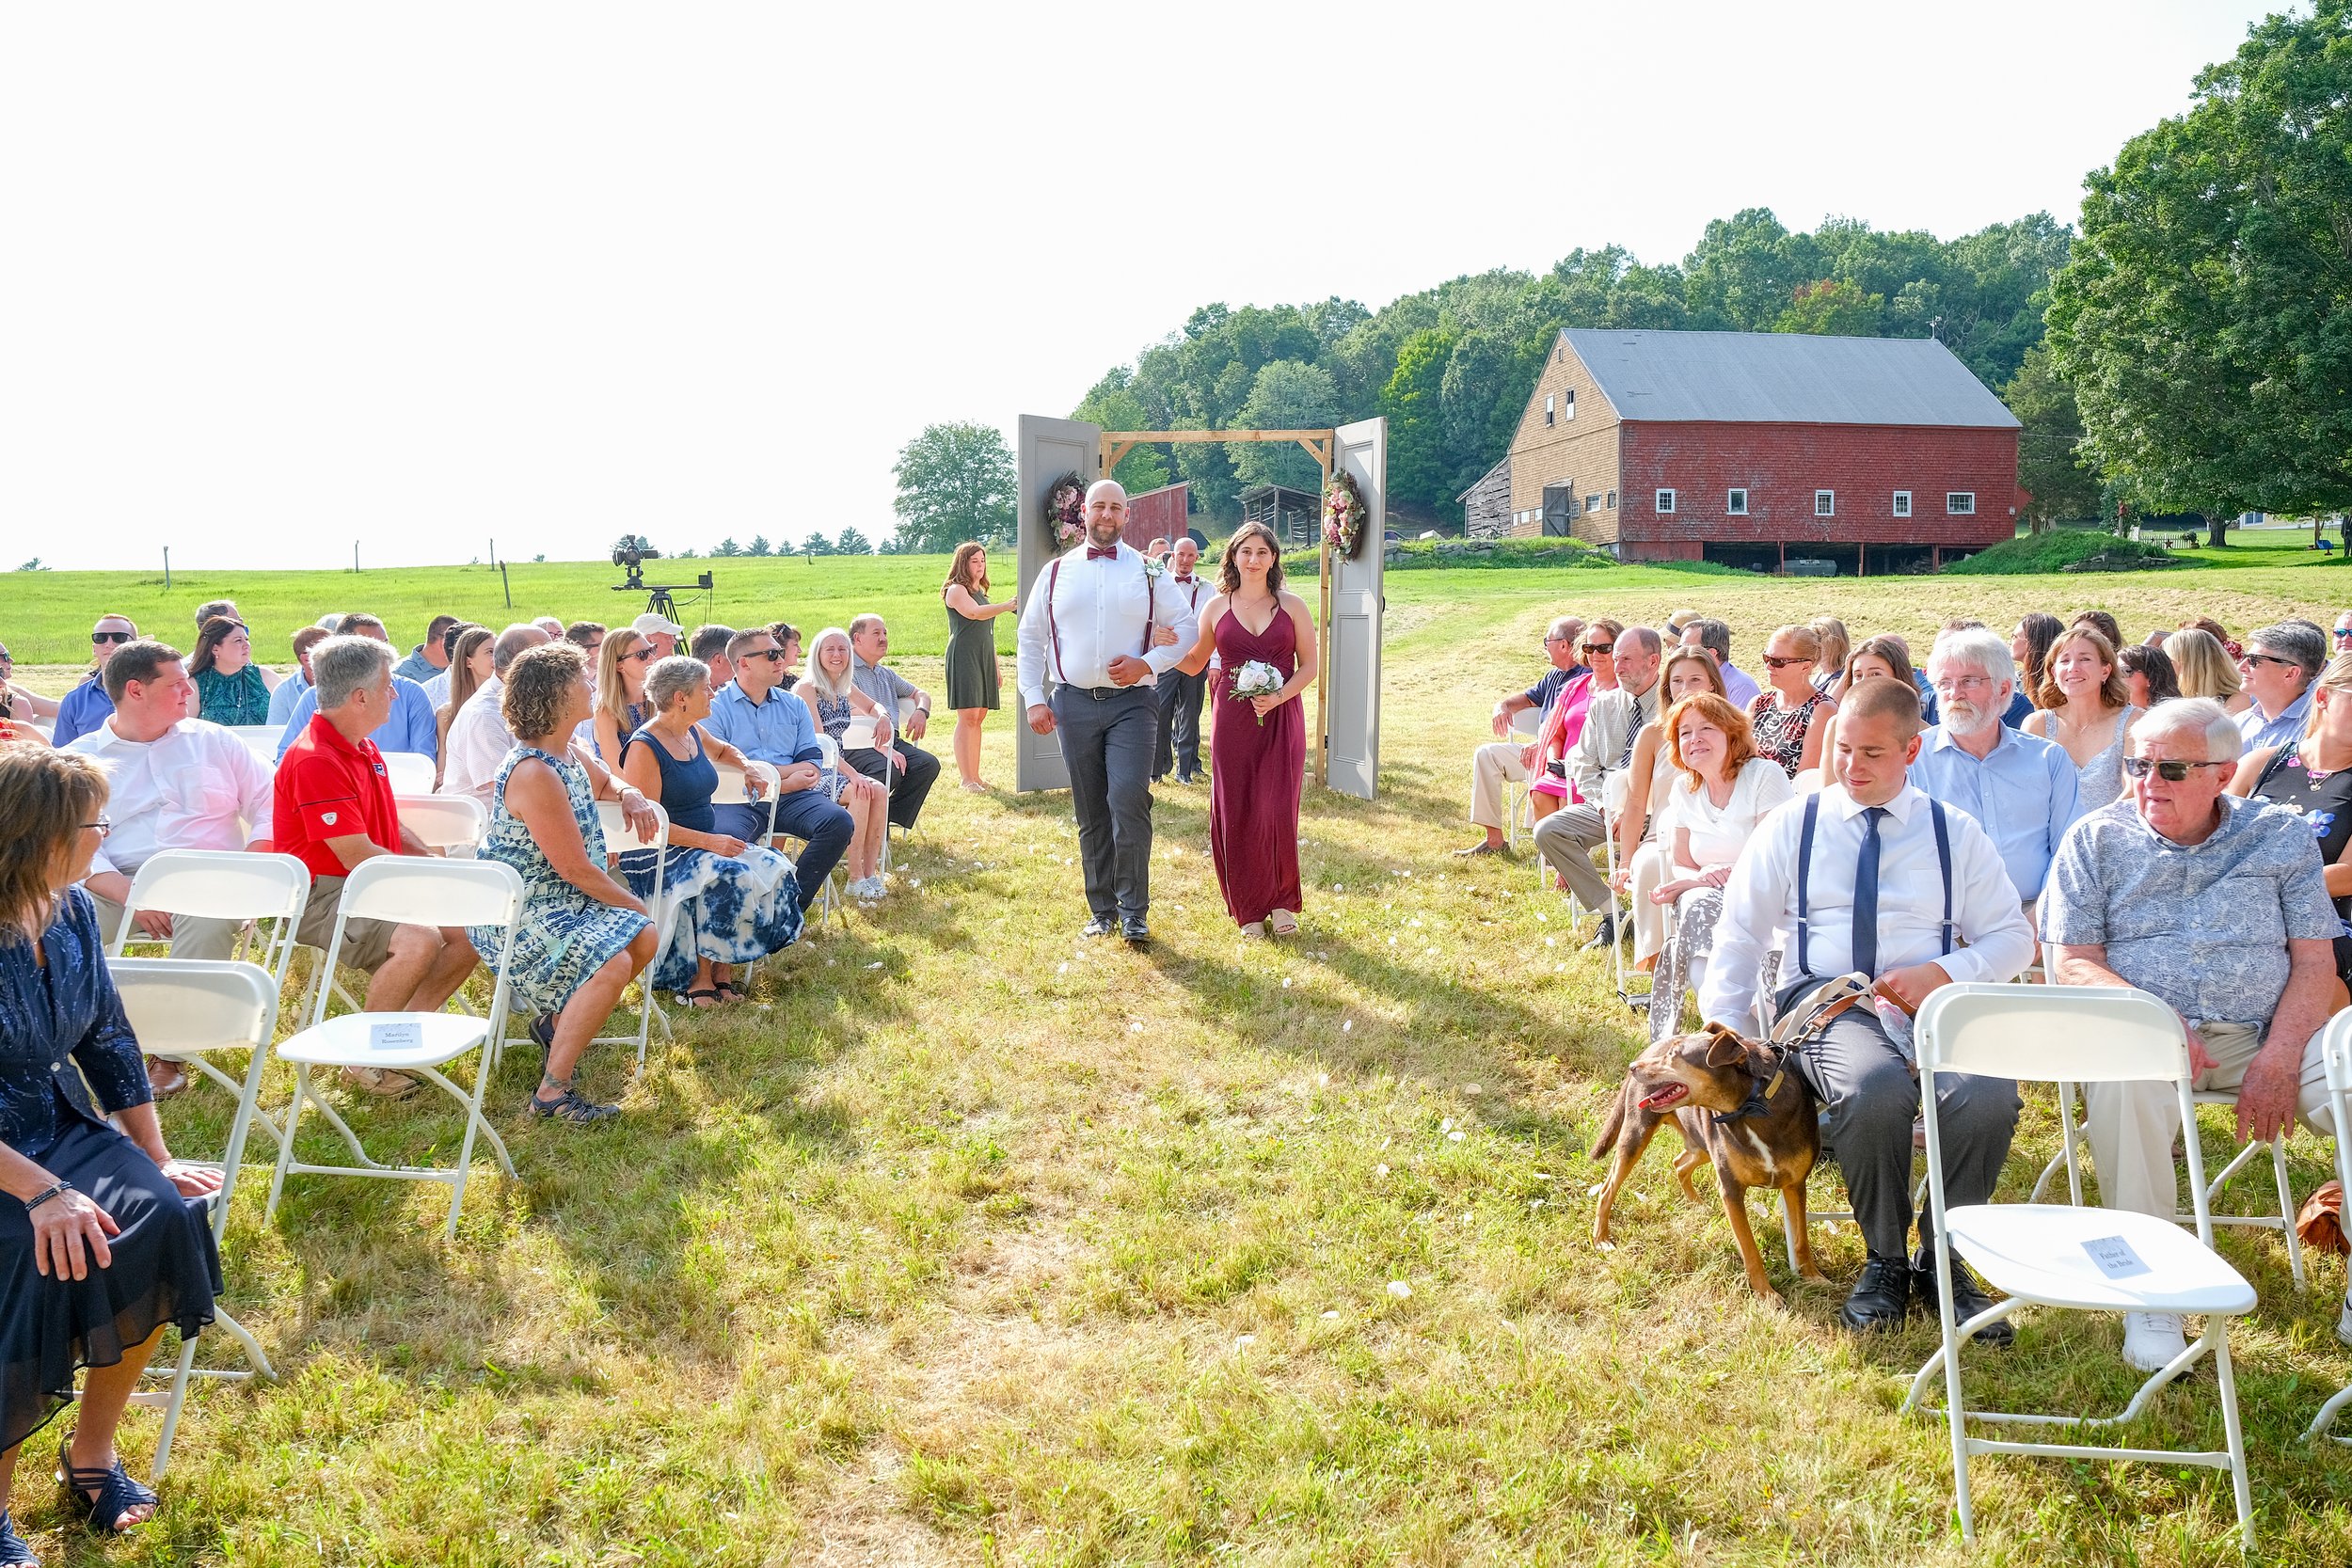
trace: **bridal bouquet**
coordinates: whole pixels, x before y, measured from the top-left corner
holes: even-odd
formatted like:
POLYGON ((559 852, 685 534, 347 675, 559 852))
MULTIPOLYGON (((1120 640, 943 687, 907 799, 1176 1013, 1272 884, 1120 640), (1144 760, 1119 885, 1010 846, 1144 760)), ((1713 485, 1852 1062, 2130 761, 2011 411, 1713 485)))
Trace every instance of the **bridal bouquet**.
MULTIPOLYGON (((1262 695, 1270 696, 1279 692, 1285 683, 1285 677, 1273 666, 1263 661, 1252 660, 1245 663, 1232 674, 1231 691, 1237 700, 1248 700, 1262 695)), ((1264 721, 1263 714, 1257 714, 1257 721, 1261 726, 1264 721)))

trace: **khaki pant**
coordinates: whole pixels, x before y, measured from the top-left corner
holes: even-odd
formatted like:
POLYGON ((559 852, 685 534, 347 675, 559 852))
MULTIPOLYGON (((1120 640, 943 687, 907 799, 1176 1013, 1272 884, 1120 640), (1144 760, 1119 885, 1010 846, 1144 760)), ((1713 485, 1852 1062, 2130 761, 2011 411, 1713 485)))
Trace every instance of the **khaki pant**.
POLYGON ((1484 744, 1473 753, 1471 797, 1469 819, 1472 824, 1500 831, 1504 828, 1502 804, 1504 782, 1525 784, 1530 777, 1522 760, 1525 741, 1508 741, 1484 744))
POLYGON ((1565 806, 1542 818, 1534 827, 1534 844, 1546 862, 1565 880, 1571 893, 1588 911, 1602 912, 1613 907, 1604 874, 1594 866, 1592 852, 1603 845, 1601 813, 1590 803, 1565 806))
MULTIPOLYGON (((389 957, 392 933, 398 928, 394 923, 369 919, 354 919, 345 924, 343 945, 337 958, 341 965, 373 974, 389 957)), ((325 952, 330 942, 344 877, 314 877, 306 907, 297 927, 297 942, 325 952)))
MULTIPOLYGON (((2173 1146, 2181 1128, 2175 1089, 2168 1083, 2086 1084, 2090 1138, 2105 1206, 2169 1219, 2182 1212, 2173 1146)), ((2236 1089, 2261 1046, 2260 1030, 2249 1024, 2214 1022, 2200 1027, 2207 1055, 2219 1065, 2200 1074, 2193 1086, 2200 1091, 2236 1089)), ((2334 1135, 2319 1034, 2314 1034, 2303 1049, 2298 1106, 2303 1123, 2323 1137, 2334 1135)))
MULTIPOLYGON (((172 916, 169 957, 185 960, 227 960, 233 957, 243 922, 185 916, 172 916)), ((111 947, 124 916, 124 907, 93 893, 92 896, 103 940, 111 947)), ((151 940, 135 927, 131 941, 151 940)))

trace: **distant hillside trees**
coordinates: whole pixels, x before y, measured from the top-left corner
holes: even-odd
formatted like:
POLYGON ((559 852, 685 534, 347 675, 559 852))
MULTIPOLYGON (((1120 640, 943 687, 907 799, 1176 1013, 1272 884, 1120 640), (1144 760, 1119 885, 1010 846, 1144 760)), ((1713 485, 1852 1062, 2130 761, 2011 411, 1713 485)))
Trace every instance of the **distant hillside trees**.
POLYGON ((967 540, 992 540, 1010 536, 1014 515, 1015 461, 1002 433, 993 426, 967 421, 930 424, 901 449, 894 467, 898 484, 894 510, 898 518, 896 541, 901 552, 942 553, 967 540))

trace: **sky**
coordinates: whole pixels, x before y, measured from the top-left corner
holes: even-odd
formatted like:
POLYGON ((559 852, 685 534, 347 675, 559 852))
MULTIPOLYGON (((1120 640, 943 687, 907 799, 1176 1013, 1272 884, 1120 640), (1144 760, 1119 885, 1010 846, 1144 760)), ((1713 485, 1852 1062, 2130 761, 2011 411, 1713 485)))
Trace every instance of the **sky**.
POLYGON ((9 6, 0 20, 0 570, 30 556, 59 567, 252 567, 405 564, 597 557, 625 531, 665 547, 891 530, 895 453, 928 422, 1067 414, 1093 382, 1210 302, 1267 305, 1344 295, 1375 309, 1400 294, 1500 265, 1538 271, 1576 246, 1620 243, 1647 262, 1680 259, 1710 218, 1762 205, 1797 229, 1834 214, 1948 237, 2042 209, 2072 222, 2083 179, 2132 135, 2185 107, 2196 71, 2233 51, 2267 5, 2232 0, 1975 0, 1963 6, 1808 3, 1294 5, 551 5, 410 1, 399 6, 9 6))

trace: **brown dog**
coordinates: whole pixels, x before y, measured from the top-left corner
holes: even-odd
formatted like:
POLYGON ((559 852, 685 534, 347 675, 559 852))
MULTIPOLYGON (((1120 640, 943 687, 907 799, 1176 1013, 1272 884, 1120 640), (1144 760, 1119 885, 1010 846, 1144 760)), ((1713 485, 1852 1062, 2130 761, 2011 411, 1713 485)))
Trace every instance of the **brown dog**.
POLYGON ((1769 1301, 1781 1299, 1768 1282, 1743 1199, 1748 1188, 1774 1188, 1786 1200, 1800 1275, 1808 1279, 1823 1279, 1812 1258, 1805 1216, 1805 1184, 1820 1150, 1815 1096, 1780 1052, 1710 1022, 1704 1031, 1672 1037, 1645 1050, 1629 1065, 1616 1101, 1590 1155, 1597 1161, 1614 1145, 1615 1161, 1599 1197, 1594 1224, 1595 1242, 1608 1241, 1610 1213, 1616 1196, 1659 1129, 1672 1117, 1687 1146, 1675 1164, 1675 1174, 1688 1196, 1698 1200, 1691 1172, 1711 1158, 1724 1205, 1752 1289, 1769 1301))

